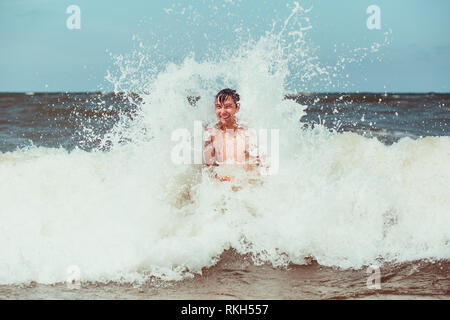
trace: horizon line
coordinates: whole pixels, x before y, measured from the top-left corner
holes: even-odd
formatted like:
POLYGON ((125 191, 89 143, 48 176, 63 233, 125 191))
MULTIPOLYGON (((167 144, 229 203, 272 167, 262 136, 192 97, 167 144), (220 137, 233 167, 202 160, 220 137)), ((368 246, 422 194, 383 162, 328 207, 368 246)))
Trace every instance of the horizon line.
MULTIPOLYGON (((285 93, 286 96, 293 95, 303 95, 326 94, 450 94, 450 92, 438 91, 341 91, 343 92, 335 91, 324 92, 318 91, 312 91, 304 92, 298 91, 300 92, 295 92, 285 93)), ((0 91, 0 94, 138 94, 136 95, 142 94, 146 95, 151 93, 145 92, 132 92, 120 91, 116 92, 112 91, 101 91, 98 90, 94 91, 0 91)))

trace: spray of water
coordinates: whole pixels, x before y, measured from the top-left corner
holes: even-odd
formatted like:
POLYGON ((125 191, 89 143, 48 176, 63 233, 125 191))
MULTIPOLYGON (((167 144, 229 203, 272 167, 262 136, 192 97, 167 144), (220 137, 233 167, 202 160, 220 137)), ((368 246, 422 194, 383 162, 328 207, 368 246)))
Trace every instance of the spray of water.
POLYGON ((34 147, 0 155, 0 192, 0 284, 33 281, 48 283, 65 281, 67 268, 74 265, 80 268, 83 281, 144 281, 152 276, 176 281, 200 272, 203 268, 214 265, 222 252, 230 248, 253 257, 255 263, 270 263, 275 266, 309 263, 311 256, 322 265, 355 268, 378 261, 406 261, 416 259, 450 259, 449 208, 448 195, 450 176, 449 137, 438 137, 413 140, 406 138, 391 146, 350 133, 336 134, 319 125, 312 129, 301 129, 300 120, 306 108, 284 98, 294 78, 300 85, 313 77, 328 79, 328 72, 310 52, 305 37, 308 27, 304 25, 306 10, 295 4, 287 19, 259 38, 240 43, 239 49, 202 60, 190 54, 180 63, 166 63, 162 69, 155 68, 149 51, 117 57, 118 73, 109 72, 107 76, 117 91, 138 92, 141 99, 134 119, 124 117, 109 134, 103 137, 102 148, 91 151, 38 148, 34 147), (276 175, 262 177, 263 184, 246 184, 236 191, 229 182, 221 183, 210 177, 199 165, 176 165, 171 161, 172 131, 183 127, 193 132, 194 121, 214 122, 213 97, 223 86, 236 88, 242 97, 239 120, 253 128, 280 129, 279 171, 276 175), (200 97, 194 104, 188 97, 200 97))

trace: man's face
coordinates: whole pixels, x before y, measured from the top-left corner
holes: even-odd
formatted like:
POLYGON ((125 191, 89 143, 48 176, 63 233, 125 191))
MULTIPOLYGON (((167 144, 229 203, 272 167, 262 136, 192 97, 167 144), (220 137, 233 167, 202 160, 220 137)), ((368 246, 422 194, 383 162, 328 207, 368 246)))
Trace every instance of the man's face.
POLYGON ((221 124, 226 125, 233 124, 235 121, 235 115, 239 110, 239 108, 231 97, 227 97, 227 98, 221 105, 218 99, 216 99, 215 105, 215 109, 216 115, 221 124))

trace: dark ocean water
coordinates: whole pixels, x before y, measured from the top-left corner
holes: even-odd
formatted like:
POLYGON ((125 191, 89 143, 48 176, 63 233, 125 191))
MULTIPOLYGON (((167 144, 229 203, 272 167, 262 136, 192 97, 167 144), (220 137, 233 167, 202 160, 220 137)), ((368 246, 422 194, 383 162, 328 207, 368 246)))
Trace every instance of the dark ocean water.
MULTIPOLYGON (((0 93, 0 151, 5 152, 28 146, 62 147, 69 150, 77 147, 84 150, 91 150, 98 147, 101 139, 122 116, 133 118, 140 100, 138 95, 126 96, 122 94, 102 93, 0 93), (86 132, 90 132, 87 139, 86 132)), ((287 98, 296 100, 300 104, 307 105, 307 115, 300 120, 305 127, 320 123, 338 132, 351 131, 369 137, 375 137, 389 145, 403 137, 417 138, 428 136, 450 136, 450 94, 389 94, 354 93, 350 94, 304 94, 288 95, 287 98)), ((192 105, 199 97, 187 97, 192 105)))

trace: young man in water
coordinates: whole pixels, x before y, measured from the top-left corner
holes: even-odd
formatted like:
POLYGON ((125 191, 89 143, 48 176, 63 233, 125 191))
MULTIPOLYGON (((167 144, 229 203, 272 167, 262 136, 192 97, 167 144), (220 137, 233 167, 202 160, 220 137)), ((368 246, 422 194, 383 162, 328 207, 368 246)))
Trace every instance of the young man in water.
MULTIPOLYGON (((206 165, 210 166, 233 165, 239 166, 246 171, 252 170, 261 164, 257 152, 255 136, 246 128, 237 124, 236 113, 240 110, 239 95, 235 90, 229 89, 223 89, 215 96, 215 111, 218 121, 214 126, 210 127, 206 126, 205 133, 204 158, 206 165)), ((221 181, 233 181, 234 177, 226 175, 220 177, 216 172, 214 177, 221 181)))

